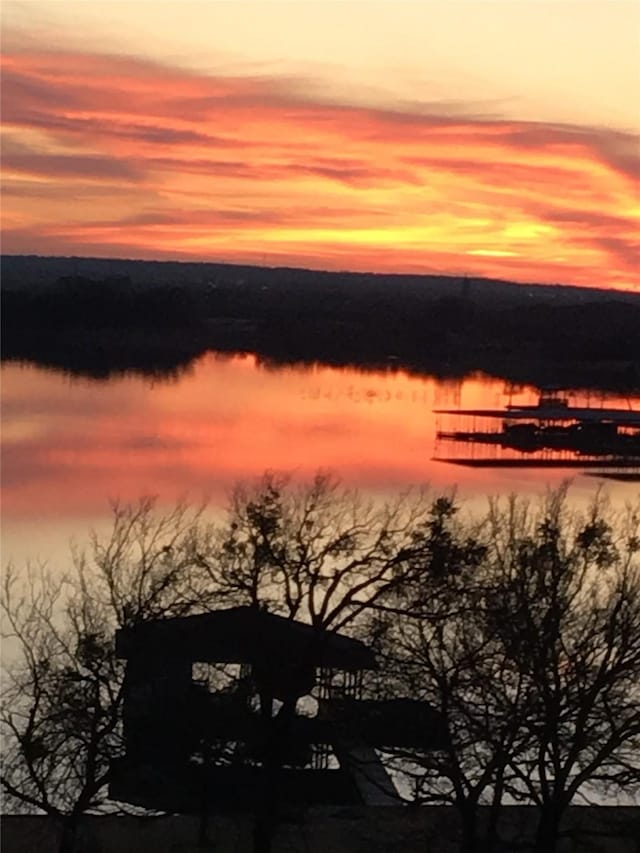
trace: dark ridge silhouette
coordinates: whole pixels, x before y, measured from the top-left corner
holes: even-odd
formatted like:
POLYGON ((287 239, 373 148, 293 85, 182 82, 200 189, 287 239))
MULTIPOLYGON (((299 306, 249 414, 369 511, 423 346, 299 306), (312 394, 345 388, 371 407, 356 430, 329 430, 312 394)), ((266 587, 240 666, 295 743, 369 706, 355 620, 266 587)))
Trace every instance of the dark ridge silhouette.
POLYGON ((117 337, 80 330, 77 335, 61 337, 45 333, 40 338, 30 337, 18 341, 10 334, 8 343, 3 342, 2 361, 30 363, 45 369, 98 380, 104 380, 123 375, 139 375, 153 380, 166 381, 175 380, 192 370, 196 360, 204 354, 205 350, 188 346, 188 342, 180 339, 173 340, 149 335, 135 338, 117 337))
POLYGON ((636 393, 640 388, 640 295, 625 292, 557 286, 524 285, 493 280, 458 277, 331 273, 287 268, 275 269, 234 265, 7 256, 2 259, 3 286, 2 297, 3 359, 28 361, 100 378, 130 370, 161 377, 182 369, 209 349, 229 353, 254 352, 267 365, 320 363, 369 369, 392 368, 450 378, 480 371, 516 382, 636 393))

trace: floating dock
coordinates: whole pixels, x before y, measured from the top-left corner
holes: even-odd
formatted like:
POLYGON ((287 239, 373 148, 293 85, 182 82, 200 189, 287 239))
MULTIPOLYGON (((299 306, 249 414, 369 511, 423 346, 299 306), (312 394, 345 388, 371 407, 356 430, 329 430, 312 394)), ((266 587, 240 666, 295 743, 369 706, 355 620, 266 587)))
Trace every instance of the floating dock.
POLYGON ((615 469, 609 476, 630 482, 640 477, 640 410, 569 405, 568 398, 554 394, 541 393, 537 405, 509 405, 504 408, 435 409, 435 415, 457 418, 451 428, 436 430, 437 450, 433 460, 470 467, 497 467, 615 469), (471 453, 452 452, 452 447, 473 448, 471 453), (448 446, 447 452, 439 452, 443 442, 448 446))

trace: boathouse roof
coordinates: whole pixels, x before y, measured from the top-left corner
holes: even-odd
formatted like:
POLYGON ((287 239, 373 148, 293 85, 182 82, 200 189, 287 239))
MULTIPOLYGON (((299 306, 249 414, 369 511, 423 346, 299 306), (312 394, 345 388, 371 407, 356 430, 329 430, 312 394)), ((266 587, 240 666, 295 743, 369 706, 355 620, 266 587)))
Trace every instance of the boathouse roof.
POLYGON ((250 663, 267 658, 291 662, 311 656, 315 666, 352 671, 375 668, 374 654, 364 643, 341 634, 277 615, 255 607, 244 606, 182 617, 155 620, 120 629, 116 633, 116 654, 122 658, 158 658, 163 657, 207 663, 250 663))

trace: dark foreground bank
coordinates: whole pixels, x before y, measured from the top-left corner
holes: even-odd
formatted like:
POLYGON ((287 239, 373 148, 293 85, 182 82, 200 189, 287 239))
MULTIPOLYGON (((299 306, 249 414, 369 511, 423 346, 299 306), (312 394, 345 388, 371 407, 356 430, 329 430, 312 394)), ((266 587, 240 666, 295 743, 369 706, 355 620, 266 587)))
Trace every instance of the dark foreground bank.
MULTIPOLYGON (((386 808, 360 807, 348 809, 314 809, 289 816, 289 821, 281 826, 273 850, 313 853, 354 853, 365 850, 371 853, 401 850, 405 853, 456 853, 459 849, 459 827, 455 810, 449 807, 392 807, 386 808)), ((88 816, 83 818, 82 849, 113 853, 138 853, 143 850, 158 853, 184 853, 206 849, 197 845, 198 819, 182 816, 147 818, 112 816, 88 816)), ((625 853, 636 850, 640 831, 640 807, 570 807, 563 827, 566 849, 572 853, 625 853)), ((4 816, 2 822, 2 853, 53 853, 56 849, 57 828, 53 819, 42 816, 4 816)), ((238 815, 210 819, 211 850, 242 852, 252 850, 251 820, 238 815)), ((535 824, 535 807, 512 807, 506 809, 501 828, 505 851, 516 853, 529 849, 535 824)))

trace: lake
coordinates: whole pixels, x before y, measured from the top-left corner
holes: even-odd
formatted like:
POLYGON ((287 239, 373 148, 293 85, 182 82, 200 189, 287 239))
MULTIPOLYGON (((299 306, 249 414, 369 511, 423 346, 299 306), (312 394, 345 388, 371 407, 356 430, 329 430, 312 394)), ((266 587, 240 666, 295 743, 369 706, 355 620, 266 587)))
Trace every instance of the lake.
MULTIPOLYGON (((430 484, 436 492, 456 490, 471 508, 482 505, 488 494, 539 494, 571 477, 573 500, 583 504, 594 493, 599 481, 576 470, 466 468, 435 461, 437 420, 435 408, 503 407, 507 402, 536 403, 536 388, 509 388, 500 380, 478 375, 454 382, 397 371, 366 372, 324 366, 271 368, 250 355, 230 357, 207 353, 182 374, 167 381, 129 375, 98 381, 15 363, 2 365, 2 408, 3 560, 64 559, 71 536, 83 542, 90 527, 103 527, 109 514, 108 499, 132 500, 150 493, 169 503, 183 496, 198 502, 206 495, 214 509, 223 506, 233 484, 271 469, 308 477, 319 468, 334 470, 347 483, 379 496, 415 484, 430 484)), ((637 483, 609 483, 605 486, 617 503, 638 497, 637 483)), ((601 397, 582 395, 581 402, 601 405, 601 397)), ((605 405, 629 406, 631 401, 608 398, 605 405)))

